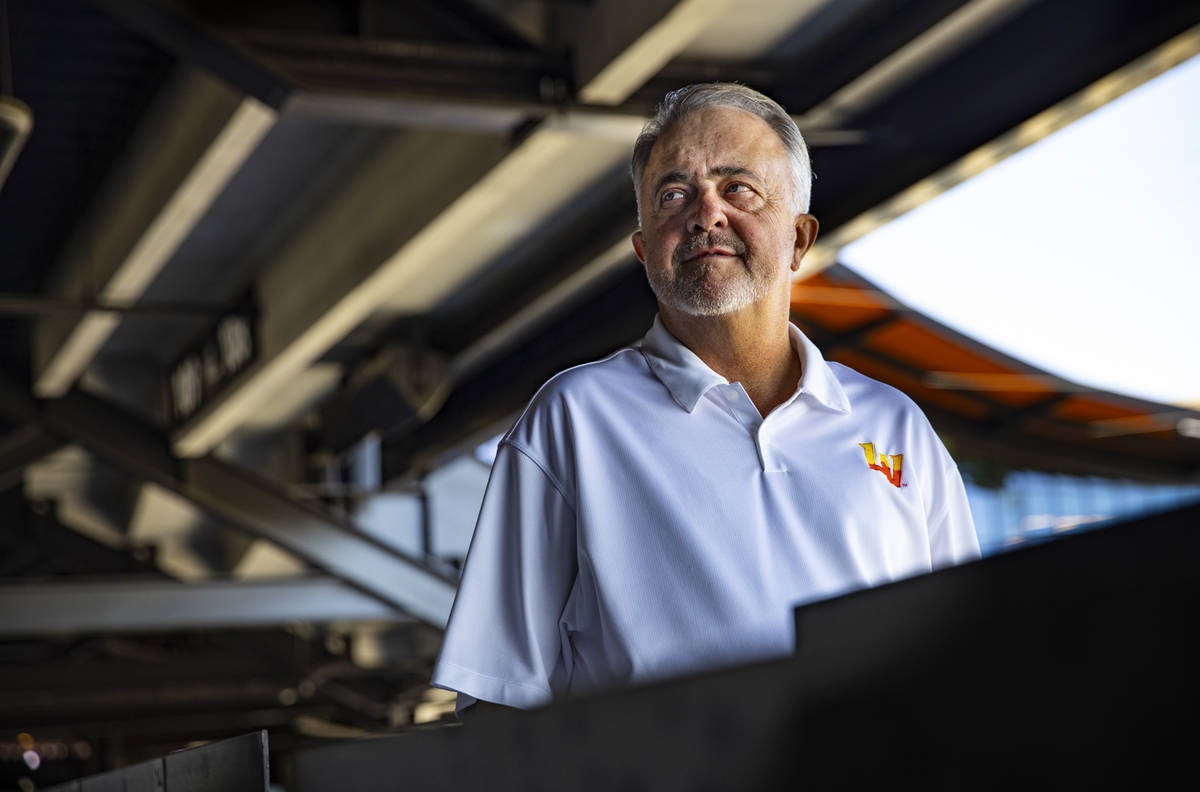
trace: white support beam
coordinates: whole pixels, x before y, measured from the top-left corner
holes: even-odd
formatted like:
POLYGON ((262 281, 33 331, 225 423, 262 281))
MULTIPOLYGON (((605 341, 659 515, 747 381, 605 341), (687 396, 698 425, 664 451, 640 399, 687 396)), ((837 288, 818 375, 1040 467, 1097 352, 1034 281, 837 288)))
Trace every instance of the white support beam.
MULTIPOLYGON (((66 298, 132 304, 142 295, 275 122, 276 112, 252 98, 241 97, 213 78, 187 70, 170 83, 141 126, 124 160, 116 166, 60 264, 59 293, 66 298)), ((35 393, 51 399, 63 395, 80 377, 121 321, 119 313, 94 311, 79 317, 52 317, 40 322, 35 335, 35 393)))
POLYGON ((411 621, 411 617, 332 578, 317 576, 263 581, 208 581, 188 584, 170 581, 118 580, 111 582, 76 582, 0 585, 0 609, 6 616, 0 620, 0 637, 30 637, 75 633, 110 633, 284 626, 300 622, 325 623, 336 621, 411 621))
POLYGON ((581 86, 578 99, 586 103, 613 105, 620 104, 688 46, 694 38, 736 5, 734 0, 645 0, 636 4, 617 0, 595 0, 573 27, 578 33, 575 43, 576 69, 576 84, 581 86))

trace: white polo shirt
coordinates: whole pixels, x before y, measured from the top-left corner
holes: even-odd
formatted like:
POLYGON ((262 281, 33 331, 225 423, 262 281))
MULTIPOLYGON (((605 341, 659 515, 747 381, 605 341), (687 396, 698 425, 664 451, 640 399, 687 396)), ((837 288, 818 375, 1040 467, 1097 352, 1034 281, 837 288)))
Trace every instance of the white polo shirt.
POLYGON ((460 708, 478 699, 529 709, 572 694, 791 654, 794 646, 792 611, 795 606, 979 557, 978 544, 958 469, 918 407, 903 393, 825 359, 794 325, 790 332, 804 369, 796 394, 763 419, 742 387, 711 370, 656 321, 643 340, 600 361, 568 369, 543 386, 499 447, 432 683, 460 692, 460 708))

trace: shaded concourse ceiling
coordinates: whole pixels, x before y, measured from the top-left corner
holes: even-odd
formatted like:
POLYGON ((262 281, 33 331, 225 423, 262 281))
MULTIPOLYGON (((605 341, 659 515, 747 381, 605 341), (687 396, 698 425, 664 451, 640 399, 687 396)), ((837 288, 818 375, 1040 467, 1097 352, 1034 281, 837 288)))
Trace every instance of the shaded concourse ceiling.
MULTIPOLYGON (((384 703, 412 694, 435 648, 419 632, 444 620, 455 577, 438 558, 416 558, 356 531, 348 518, 346 456, 369 429, 380 433, 382 482, 402 485, 507 419, 550 374, 631 341, 648 327, 655 306, 626 241, 635 224, 626 160, 643 117, 666 90, 697 80, 736 79, 775 96, 797 116, 811 143, 816 174, 813 208, 829 241, 859 216, 1199 23, 1200 4, 1159 0, 652 0, 426 0, 418 2, 7 2, 13 95, 33 108, 34 130, 1 192, 0 459, 6 550, 0 582, 44 582, 0 591, 0 599, 33 615, 20 630, 44 640, 5 645, 8 668, 59 662, 63 674, 79 673, 81 659, 121 653, 66 618, 49 644, 36 618, 109 598, 117 609, 140 595, 113 576, 208 582, 188 589, 195 620, 184 623, 164 609, 135 608, 132 623, 96 622, 93 631, 165 630, 138 662, 230 647, 169 629, 202 626, 245 630, 247 653, 303 645, 305 659, 262 676, 242 675, 214 695, 212 707, 263 707, 263 691, 289 689, 334 664, 312 689, 311 716, 378 729, 396 717, 384 703), (389 621, 406 629, 391 676, 349 668, 320 636, 281 633, 317 601, 326 608, 315 621, 389 621), (301 583, 258 583, 256 617, 238 622, 219 609, 245 585, 226 581, 282 572, 305 575, 301 583), (85 590, 64 582, 83 573, 104 574, 109 587, 85 590)), ((988 443, 1018 465, 1053 459, 1067 469, 1098 439, 1051 432, 1021 446, 1021 414, 975 416, 916 394, 952 440, 990 430, 988 443)), ((1120 441, 1103 451, 1105 473, 1194 480, 1199 462, 1193 441, 1167 433, 1156 446, 1120 441)), ((61 723, 75 700, 69 690, 7 723, 61 723)), ((139 724, 194 713, 196 705, 149 698, 139 724)), ((16 687, 0 692, 0 712, 19 713, 31 700, 16 687)), ((98 720, 114 716, 117 694, 90 701, 98 720)), ((820 336, 822 317, 797 305, 797 316, 820 336)), ((132 692, 137 674, 122 673, 104 683, 132 692)), ((869 371, 887 379, 886 359, 869 371)))

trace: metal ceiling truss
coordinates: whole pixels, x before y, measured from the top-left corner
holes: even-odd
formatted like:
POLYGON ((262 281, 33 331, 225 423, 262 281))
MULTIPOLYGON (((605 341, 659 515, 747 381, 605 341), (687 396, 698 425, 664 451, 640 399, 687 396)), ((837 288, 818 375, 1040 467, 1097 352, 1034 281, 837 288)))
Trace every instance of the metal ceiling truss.
POLYGON ((13 417, 41 427, 46 433, 77 443, 136 478, 153 482, 177 493, 231 526, 268 540, 353 588, 396 610, 401 621, 405 613, 439 628, 445 626, 456 585, 454 581, 368 536, 314 503, 300 504, 289 497, 280 487, 256 474, 210 456, 184 460, 172 455, 165 439, 154 427, 76 388, 60 399, 37 402, 9 383, 0 383, 0 407, 13 417))

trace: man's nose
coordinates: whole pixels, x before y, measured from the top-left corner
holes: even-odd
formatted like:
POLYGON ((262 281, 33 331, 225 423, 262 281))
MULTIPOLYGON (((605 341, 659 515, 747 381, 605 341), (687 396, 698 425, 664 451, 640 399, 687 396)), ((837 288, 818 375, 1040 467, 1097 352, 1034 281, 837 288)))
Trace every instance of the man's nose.
POLYGON ((727 219, 724 212, 724 208, 715 190, 704 190, 697 198, 690 221, 690 232, 703 232, 719 228, 724 228, 727 224, 727 219))

